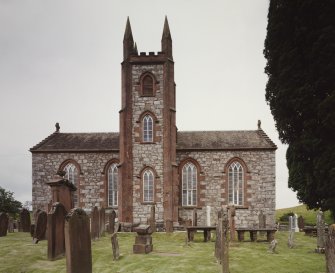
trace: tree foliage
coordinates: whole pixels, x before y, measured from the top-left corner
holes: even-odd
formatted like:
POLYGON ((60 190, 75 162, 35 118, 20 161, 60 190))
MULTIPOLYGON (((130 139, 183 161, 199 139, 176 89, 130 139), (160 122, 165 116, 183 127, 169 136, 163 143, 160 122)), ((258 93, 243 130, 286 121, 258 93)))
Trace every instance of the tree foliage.
POLYGON ((14 199, 13 194, 12 192, 8 191, 7 191, 1 187, 0 188, 0 212, 4 212, 14 214, 19 212, 19 210, 22 206, 21 202, 18 201, 14 199))
POLYGON ((266 100, 270 106, 281 141, 289 145, 287 152, 287 164, 289 171, 289 187, 296 191, 298 199, 312 208, 326 210, 330 209, 334 216, 335 208, 335 15, 335 0, 270 0, 267 31, 264 53, 267 60, 265 71, 269 76, 266 88, 266 100))

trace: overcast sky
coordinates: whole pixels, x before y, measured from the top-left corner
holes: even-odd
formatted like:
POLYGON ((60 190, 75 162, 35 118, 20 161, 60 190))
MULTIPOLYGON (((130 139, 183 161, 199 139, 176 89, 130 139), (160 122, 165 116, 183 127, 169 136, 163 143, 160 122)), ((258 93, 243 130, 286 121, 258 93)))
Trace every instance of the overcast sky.
POLYGON ((177 86, 177 125, 179 130, 256 130, 258 118, 262 121, 262 128, 277 145, 276 160, 276 199, 277 208, 289 207, 299 204, 294 194, 287 186, 288 173, 285 158, 286 147, 280 143, 269 107, 265 101, 265 87, 267 80, 264 70, 266 62, 263 56, 264 41, 266 34, 268 0, 171 0, 167 1, 155 0, 132 1, 128 0, 75 1, 65 0, 24 0, 0 0, 0 186, 14 192, 16 199, 23 202, 31 199, 31 155, 29 149, 55 131, 55 123, 60 122, 61 132, 119 132, 119 120, 121 81, 122 42, 127 18, 129 15, 133 33, 139 52, 159 51, 165 14, 168 18, 173 41, 173 52, 175 64, 175 79, 177 86))

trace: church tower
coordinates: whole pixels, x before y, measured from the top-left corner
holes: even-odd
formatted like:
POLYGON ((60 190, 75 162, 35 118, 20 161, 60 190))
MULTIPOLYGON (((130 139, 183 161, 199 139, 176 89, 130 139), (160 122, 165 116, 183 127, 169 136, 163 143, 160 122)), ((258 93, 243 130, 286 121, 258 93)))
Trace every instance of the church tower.
POLYGON ((122 101, 120 113, 120 154, 119 177, 119 220, 123 222, 139 222, 144 223, 149 215, 150 209, 153 204, 156 208, 156 219, 168 223, 177 222, 178 192, 176 156, 176 124, 174 66, 172 51, 172 40, 167 17, 165 19, 161 43, 161 52, 137 53, 137 46, 134 42, 130 23, 128 17, 123 43, 122 82, 122 101))

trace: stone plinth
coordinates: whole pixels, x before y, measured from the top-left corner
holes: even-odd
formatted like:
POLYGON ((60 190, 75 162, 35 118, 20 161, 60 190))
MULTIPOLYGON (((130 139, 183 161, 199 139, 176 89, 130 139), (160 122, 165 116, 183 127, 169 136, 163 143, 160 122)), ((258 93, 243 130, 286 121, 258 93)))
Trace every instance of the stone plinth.
POLYGON ((71 183, 68 180, 58 176, 53 180, 52 181, 45 183, 51 187, 52 195, 52 203, 54 203, 58 202, 62 204, 67 212, 69 212, 74 206, 73 200, 73 196, 72 192, 77 190, 77 188, 71 183))
POLYGON ((149 225, 141 225, 137 227, 133 230, 138 234, 135 239, 135 243, 133 246, 133 253, 136 254, 146 254, 152 252, 153 249, 152 240, 151 234, 153 233, 152 227, 149 225))

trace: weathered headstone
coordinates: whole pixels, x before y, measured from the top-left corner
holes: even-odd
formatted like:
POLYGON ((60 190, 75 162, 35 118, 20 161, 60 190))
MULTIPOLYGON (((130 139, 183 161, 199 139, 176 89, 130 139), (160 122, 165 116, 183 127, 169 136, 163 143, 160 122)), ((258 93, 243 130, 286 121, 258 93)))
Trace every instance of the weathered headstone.
POLYGON ((222 226, 221 224, 222 218, 222 211, 221 209, 218 213, 218 222, 216 230, 216 234, 215 249, 215 256, 218 262, 221 262, 221 238, 222 230, 221 231, 222 226))
POLYGON ((108 223, 109 228, 108 229, 109 233, 113 234, 113 233, 118 231, 119 230, 115 230, 115 225, 116 213, 113 209, 109 215, 108 214, 109 224, 108 223))
POLYGON ((92 240, 95 240, 99 238, 99 230, 100 232, 99 223, 99 212, 97 207, 95 206, 92 211, 91 214, 91 236, 92 240))
POLYGON ((229 238, 228 233, 229 235, 229 227, 228 212, 226 208, 223 208, 222 211, 222 218, 220 222, 221 228, 221 257, 222 273, 229 273, 229 262, 228 251, 229 241, 228 243, 229 238))
POLYGON ((322 211, 318 211, 317 216, 317 247, 315 250, 315 252, 320 253, 324 253, 325 249, 325 224, 324 215, 322 211))
POLYGON ((113 233, 111 237, 112 248, 113 256, 113 260, 118 260, 120 255, 119 252, 119 246, 118 242, 117 233, 113 233))
POLYGON ((152 205, 150 208, 150 215, 148 219, 147 224, 150 225, 154 233, 156 231, 156 227, 155 212, 155 205, 152 205))
POLYGON ((325 244, 325 249, 326 263, 327 273, 335 273, 335 224, 334 224, 329 227, 328 234, 325 244))
POLYGON ((99 233, 99 237, 103 236, 105 231, 105 210, 104 208, 100 208, 99 211, 99 225, 100 229, 99 233))
POLYGON ((28 210, 24 208, 24 209, 21 210, 20 215, 20 226, 21 230, 19 231, 26 232, 30 232, 31 228, 31 223, 30 214, 28 210))
POLYGON ((44 240, 46 236, 47 222, 47 216, 46 212, 40 210, 36 216, 36 221, 34 230, 33 241, 34 243, 38 243, 40 240, 44 240))
POLYGON ((9 218, 7 214, 8 213, 0 212, 0 237, 6 236, 7 234, 9 218))
POLYGON ((74 208, 67 214, 65 222, 65 236, 66 258, 67 273, 92 273, 92 263, 91 242, 89 226, 89 218, 83 209, 78 208, 74 208))
POLYGON ((9 217, 8 226, 8 232, 10 233, 14 232, 14 221, 12 217, 9 217))
POLYGON ((273 239, 270 244, 269 247, 269 252, 272 253, 276 253, 276 247, 278 243, 276 239, 273 239))
POLYGON ((65 238, 64 231, 66 211, 64 207, 61 203, 57 202, 52 205, 52 206, 47 216, 47 229, 48 251, 48 260, 54 260, 65 255, 65 238))
POLYGON ((193 226, 197 226, 197 210, 195 207, 193 210, 193 226))
POLYGON ((233 241, 235 241, 236 228, 235 227, 235 221, 236 211, 235 206, 231 206, 227 208, 229 209, 229 216, 228 220, 229 218, 230 228, 230 239, 233 241))
POLYGON ((295 230, 294 228, 293 217, 291 216, 289 216, 289 230, 288 245, 289 248, 293 248, 294 244, 294 234, 295 230))
POLYGON ((298 227, 300 231, 304 229, 305 225, 304 222, 304 218, 301 216, 299 216, 298 219, 298 227))
POLYGON ((296 214, 294 214, 293 219, 294 226, 294 230, 295 232, 299 232, 298 221, 298 215, 296 214))
POLYGON ((133 253, 136 254, 145 254, 150 253, 153 249, 151 233, 153 232, 150 225, 139 225, 138 227, 134 228, 134 231, 138 233, 135 239, 135 243, 133 246, 133 253))

